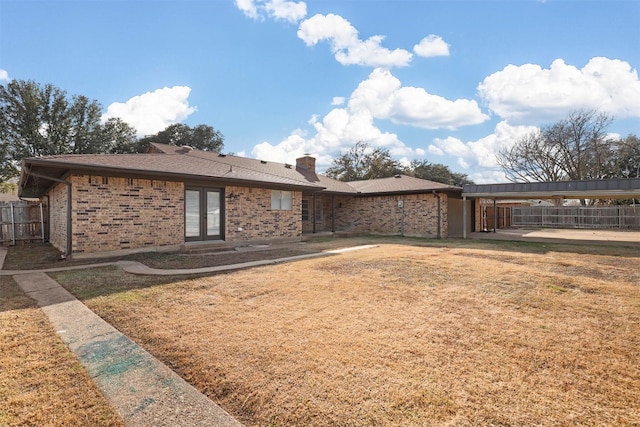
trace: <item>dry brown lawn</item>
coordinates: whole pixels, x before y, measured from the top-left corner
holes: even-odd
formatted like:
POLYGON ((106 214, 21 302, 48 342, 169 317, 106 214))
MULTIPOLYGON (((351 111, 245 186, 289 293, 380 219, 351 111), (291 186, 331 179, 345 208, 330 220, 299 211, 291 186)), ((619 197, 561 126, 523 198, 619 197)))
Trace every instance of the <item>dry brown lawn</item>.
POLYGON ((88 306, 170 366, 248 426, 329 426, 520 425, 640 425, 640 254, 637 249, 593 248, 567 245, 500 243, 431 243, 382 239, 379 247, 332 256, 186 280, 143 278, 127 275, 114 268, 58 273, 54 277, 83 299, 88 306))
POLYGON ((121 421, 94 385, 79 363, 55 333, 42 312, 36 306, 34 301, 24 295, 11 277, 0 277, 0 426, 123 426, 121 421))

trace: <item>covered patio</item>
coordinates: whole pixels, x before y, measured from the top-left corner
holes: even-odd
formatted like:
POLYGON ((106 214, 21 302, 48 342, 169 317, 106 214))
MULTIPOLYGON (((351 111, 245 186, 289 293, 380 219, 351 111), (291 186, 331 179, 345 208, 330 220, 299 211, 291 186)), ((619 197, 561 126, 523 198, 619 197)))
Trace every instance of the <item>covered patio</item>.
MULTIPOLYGON (((551 182, 516 183, 496 184, 469 184, 464 186, 462 194, 463 200, 463 222, 465 226, 463 230, 463 238, 467 238, 468 231, 466 226, 468 214, 466 201, 484 199, 493 200, 495 214, 497 214, 495 207, 497 200, 546 199, 555 199, 559 200, 570 199, 635 199, 640 198, 640 178, 632 178, 630 179, 595 180, 551 182)), ((497 221, 494 220, 494 234, 496 230, 495 225, 497 221)))

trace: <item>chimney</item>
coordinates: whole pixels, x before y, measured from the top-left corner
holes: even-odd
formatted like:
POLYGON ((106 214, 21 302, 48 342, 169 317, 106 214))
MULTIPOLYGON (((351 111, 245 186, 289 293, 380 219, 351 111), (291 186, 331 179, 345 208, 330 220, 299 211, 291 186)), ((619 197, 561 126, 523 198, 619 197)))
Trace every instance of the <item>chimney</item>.
POLYGON ((302 157, 296 159, 296 167, 299 168, 307 170, 312 172, 315 173, 315 167, 316 159, 308 154, 306 154, 302 157))

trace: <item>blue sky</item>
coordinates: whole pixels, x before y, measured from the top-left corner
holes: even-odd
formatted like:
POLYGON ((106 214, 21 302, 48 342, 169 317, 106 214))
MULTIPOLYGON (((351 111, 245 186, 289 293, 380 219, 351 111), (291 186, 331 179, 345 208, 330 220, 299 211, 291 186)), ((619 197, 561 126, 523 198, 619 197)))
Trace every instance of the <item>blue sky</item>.
POLYGON ((317 157, 320 170, 359 140, 388 149, 397 160, 427 159, 468 175, 478 183, 505 182, 504 174, 496 165, 494 153, 536 127, 556 121, 575 109, 597 109, 616 117, 610 131, 617 135, 640 134, 640 1, 517 0, 469 1, 342 0, 300 1, 274 0, 82 0, 0 0, 0 82, 18 79, 52 84, 70 93, 94 98, 103 106, 104 118, 118 116, 136 127, 140 135, 155 133, 173 123, 208 124, 225 134, 225 152, 286 163, 307 152, 317 157))

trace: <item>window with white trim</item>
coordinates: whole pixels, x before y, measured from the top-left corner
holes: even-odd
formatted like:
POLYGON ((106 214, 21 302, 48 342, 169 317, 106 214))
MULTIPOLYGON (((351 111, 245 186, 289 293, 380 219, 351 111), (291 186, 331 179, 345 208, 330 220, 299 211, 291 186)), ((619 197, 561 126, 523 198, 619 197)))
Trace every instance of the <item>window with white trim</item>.
POLYGON ((292 192, 290 191, 272 190, 271 197, 271 210, 292 210, 292 192))

